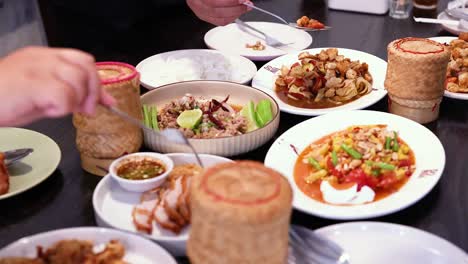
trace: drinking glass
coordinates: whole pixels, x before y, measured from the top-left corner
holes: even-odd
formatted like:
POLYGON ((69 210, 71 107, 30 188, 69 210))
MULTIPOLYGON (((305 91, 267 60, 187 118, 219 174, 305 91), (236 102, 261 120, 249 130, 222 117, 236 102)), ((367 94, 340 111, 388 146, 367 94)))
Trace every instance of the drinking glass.
POLYGON ((409 17, 411 5, 411 0, 389 0, 390 11, 389 13, 390 17, 398 19, 405 19, 409 17))
POLYGON ((432 17, 432 18, 436 17, 437 13, 437 6, 438 0, 413 0, 413 15, 416 17, 432 17))

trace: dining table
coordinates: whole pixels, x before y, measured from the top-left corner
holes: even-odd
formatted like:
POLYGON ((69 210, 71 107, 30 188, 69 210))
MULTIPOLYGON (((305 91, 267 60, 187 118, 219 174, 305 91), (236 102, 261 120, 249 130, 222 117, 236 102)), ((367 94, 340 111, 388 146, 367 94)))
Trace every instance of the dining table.
MULTIPOLYGON (((41 7, 50 46, 63 46, 81 49, 93 54, 97 61, 120 61, 135 65, 146 57, 166 51, 186 49, 205 49, 204 34, 214 26, 198 19, 186 5, 184 0, 155 7, 146 11, 131 25, 117 29, 93 22, 63 6, 41 7)), ((73 125, 71 115, 56 119, 44 119, 23 127, 46 134, 59 145, 61 152, 61 162, 51 177, 32 189, 10 198, 0 200, 0 248, 25 236, 63 228, 83 226, 96 226, 92 202, 93 191, 102 178, 86 172, 81 167, 80 156, 75 143, 76 130, 73 125)), ((445 150, 446 162, 442 177, 436 186, 423 198, 412 206, 387 216, 365 220, 400 224, 424 230, 447 240, 468 252, 468 190, 468 136, 468 101, 444 98, 440 110, 440 117, 435 121, 424 125, 441 140, 445 150)), ((387 44, 396 39, 406 37, 419 37, 452 36, 439 25, 416 23, 411 16, 407 19, 395 19, 386 14, 381 15, 333 10, 328 8, 325 0, 257 0, 255 5, 281 15, 291 22, 304 15, 314 18, 331 27, 328 31, 309 32, 314 37, 310 48, 336 47, 360 50, 387 60, 387 44)), ((282 112, 278 130, 272 139, 262 146, 248 153, 231 158, 237 160, 253 160, 263 162, 270 145, 284 132, 295 125, 312 117, 294 115, 282 112)), ((342 222, 316 217, 294 210, 291 221, 295 224, 314 229, 342 222)), ((253 10, 240 17, 245 21, 260 21, 279 22, 267 15, 253 10)), ((387 97, 367 109, 386 112, 388 108, 387 97)), ((440 0, 437 6, 440 13, 447 5, 447 0, 440 0)), ((189 263, 187 258, 177 258, 178 263, 189 263)), ((259 69, 267 62, 255 62, 259 69)), ((142 86, 141 93, 148 92, 142 86)))

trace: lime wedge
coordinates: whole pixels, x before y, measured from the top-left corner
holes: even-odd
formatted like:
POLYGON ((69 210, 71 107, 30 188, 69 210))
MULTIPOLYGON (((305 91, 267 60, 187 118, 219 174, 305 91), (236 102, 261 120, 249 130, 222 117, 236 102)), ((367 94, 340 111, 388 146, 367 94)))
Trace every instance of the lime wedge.
POLYGON ((194 129, 201 122, 203 114, 202 110, 198 109, 195 109, 191 110, 186 110, 181 113, 178 117, 176 121, 179 126, 183 128, 194 129))
POLYGON ((246 118, 248 122, 247 132, 249 132, 258 129, 259 127, 256 120, 255 115, 255 109, 254 104, 252 101, 248 101, 250 102, 242 108, 241 113, 242 116, 246 117, 246 118))
POLYGON ((256 108, 255 115, 257 122, 260 127, 263 127, 269 122, 273 119, 273 115, 272 110, 271 103, 269 100, 265 99, 260 101, 259 101, 256 108))

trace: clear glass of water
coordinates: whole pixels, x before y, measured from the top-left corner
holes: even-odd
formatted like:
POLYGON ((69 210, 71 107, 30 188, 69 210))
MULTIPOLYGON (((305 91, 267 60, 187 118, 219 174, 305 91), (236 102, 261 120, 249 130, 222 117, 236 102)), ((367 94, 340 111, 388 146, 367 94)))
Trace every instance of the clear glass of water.
POLYGON ((389 13, 390 17, 398 19, 404 19, 408 18, 410 14, 411 4, 411 0, 389 0, 390 11, 389 13))

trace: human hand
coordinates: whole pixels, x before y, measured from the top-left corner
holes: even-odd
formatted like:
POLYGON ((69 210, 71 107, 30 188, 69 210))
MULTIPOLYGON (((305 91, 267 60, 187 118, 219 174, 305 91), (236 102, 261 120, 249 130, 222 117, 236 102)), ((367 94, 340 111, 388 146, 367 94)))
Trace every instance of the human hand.
POLYGON ((244 2, 252 3, 248 0, 187 0, 188 5, 197 16, 200 19, 218 26, 226 25, 232 22, 240 16, 245 13, 251 10, 250 8, 242 4, 244 2))
POLYGON ((73 112, 80 112, 93 115, 97 104, 111 105, 115 103, 114 99, 102 89, 95 65, 95 60, 91 55, 84 52, 72 49, 66 49, 35 47, 27 47, 19 50, 5 57, 0 60, 0 125, 22 125, 44 117, 60 117, 73 112))

